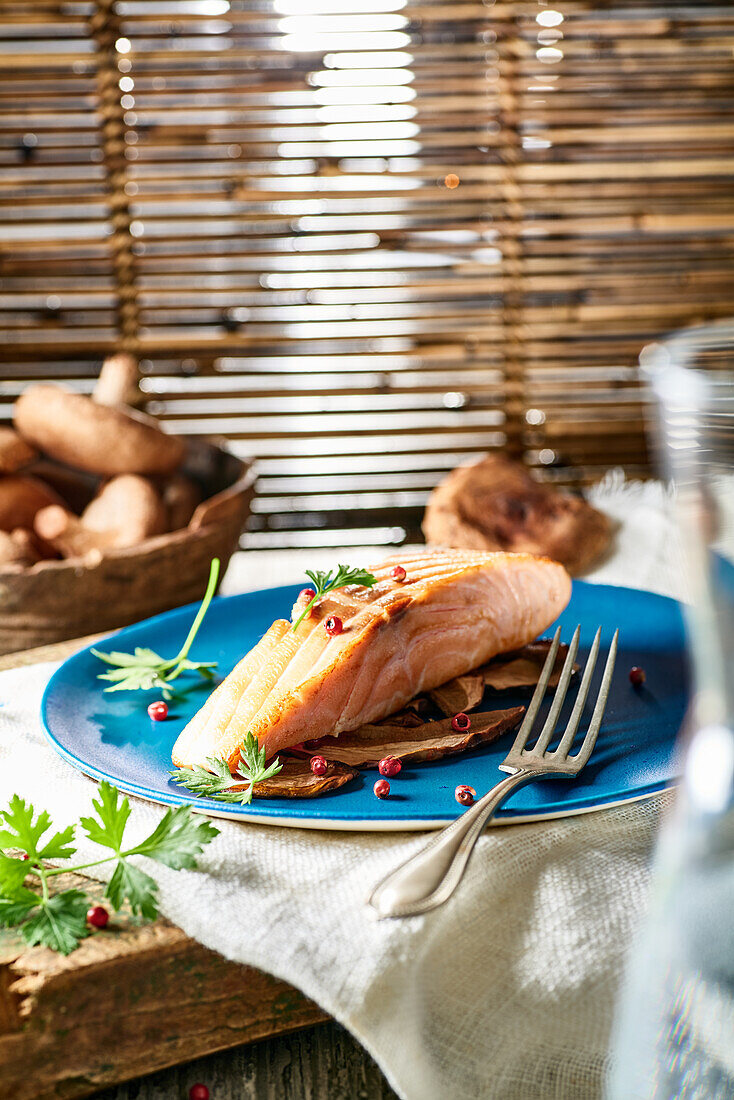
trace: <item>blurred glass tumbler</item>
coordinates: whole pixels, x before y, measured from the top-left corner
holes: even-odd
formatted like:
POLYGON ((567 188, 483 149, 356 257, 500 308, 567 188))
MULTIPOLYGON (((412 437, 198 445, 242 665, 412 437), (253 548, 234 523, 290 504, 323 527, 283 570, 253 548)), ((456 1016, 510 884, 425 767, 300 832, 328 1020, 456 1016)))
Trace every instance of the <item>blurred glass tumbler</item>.
POLYGON ((728 322, 684 331, 644 349, 640 359, 642 373, 657 403, 661 460, 675 488, 675 506, 692 602, 686 614, 695 688, 694 701, 683 739, 684 771, 675 809, 661 830, 654 870, 651 903, 644 929, 631 958, 618 1014, 609 1100, 727 1100, 734 1098, 734 323, 728 322))

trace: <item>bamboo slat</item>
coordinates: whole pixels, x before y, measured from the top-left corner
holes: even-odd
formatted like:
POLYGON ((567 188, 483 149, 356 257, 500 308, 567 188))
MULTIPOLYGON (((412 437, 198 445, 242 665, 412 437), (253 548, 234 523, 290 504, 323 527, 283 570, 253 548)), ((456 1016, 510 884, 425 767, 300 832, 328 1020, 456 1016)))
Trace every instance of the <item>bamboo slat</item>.
POLYGON ((89 393, 102 356, 122 345, 140 359, 147 405, 181 431, 228 436, 236 453, 259 456, 260 484, 249 539, 262 546, 397 540, 416 531, 426 494, 449 468, 495 447, 507 447, 551 480, 585 485, 614 464, 637 476, 650 472, 636 362, 641 345, 673 328, 731 314, 734 289, 734 8, 709 1, 641 5, 638 0, 497 0, 493 5, 465 0, 302 0, 79 0, 75 2, 0 0, 0 420, 28 381, 55 377, 89 393))

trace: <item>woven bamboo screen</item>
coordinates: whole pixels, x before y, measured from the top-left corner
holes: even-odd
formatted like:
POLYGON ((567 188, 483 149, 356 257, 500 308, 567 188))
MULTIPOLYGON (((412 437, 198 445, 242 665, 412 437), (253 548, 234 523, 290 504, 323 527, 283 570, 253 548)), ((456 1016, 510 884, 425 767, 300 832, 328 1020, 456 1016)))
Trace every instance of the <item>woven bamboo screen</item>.
POLYGON ((105 353, 122 345, 140 356, 150 407, 184 432, 227 435, 238 452, 259 455, 261 478, 251 538, 253 546, 397 540, 416 529, 429 488, 456 462, 505 445, 550 477, 582 484, 617 463, 633 474, 646 471, 637 352, 655 333, 734 312, 734 8, 731 4, 566 0, 557 3, 439 0, 0 0, 1 54, 0 323, 3 350, 0 415, 29 378, 59 377, 87 391, 105 353))

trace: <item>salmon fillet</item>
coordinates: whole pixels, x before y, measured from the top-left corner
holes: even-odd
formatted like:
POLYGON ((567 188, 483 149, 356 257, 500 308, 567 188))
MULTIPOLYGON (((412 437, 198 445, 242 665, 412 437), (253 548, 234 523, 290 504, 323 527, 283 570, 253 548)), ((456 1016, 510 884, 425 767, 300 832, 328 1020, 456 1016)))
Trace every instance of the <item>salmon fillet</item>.
MULTIPOLYGON (((393 557, 370 570, 378 580, 374 587, 350 586, 329 592, 293 632, 291 622, 279 619, 218 687, 181 733, 171 755, 176 766, 205 765, 207 757, 225 758, 233 771, 239 761, 239 747, 249 729, 270 756, 289 746, 324 735, 334 735, 389 716, 422 691, 430 690, 487 662, 497 654, 523 647, 551 624, 568 603, 572 582, 561 564, 525 554, 450 550, 417 552, 412 556, 393 557), (323 625, 328 616, 337 616, 343 621, 343 632, 330 638, 323 625), (389 575, 396 563, 405 567, 406 579, 399 583, 389 575)), ((297 601, 293 610, 294 622, 303 605, 297 601)))

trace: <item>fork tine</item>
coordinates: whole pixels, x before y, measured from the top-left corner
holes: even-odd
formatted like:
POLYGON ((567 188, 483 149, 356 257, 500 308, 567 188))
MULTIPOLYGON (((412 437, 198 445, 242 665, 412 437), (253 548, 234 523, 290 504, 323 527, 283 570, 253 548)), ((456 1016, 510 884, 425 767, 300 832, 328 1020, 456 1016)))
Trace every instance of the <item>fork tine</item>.
POLYGON ((530 751, 533 755, 543 755, 554 733, 557 721, 568 690, 578 649, 580 634, 580 624, 576 629, 572 638, 559 681, 548 716, 536 743, 530 751))
POLYGON ((600 626, 596 633, 587 661, 582 680, 574 707, 560 743, 552 755, 559 759, 568 755, 576 735, 589 690, 599 651, 601 631, 600 626))
POLYGON ((561 628, 560 625, 556 631, 539 679, 526 712, 524 719, 508 756, 521 751, 525 746, 544 696, 551 673, 554 666, 560 640, 561 628))
POLYGON ((607 701, 616 657, 619 631, 616 629, 610 648, 597 701, 588 730, 578 754, 570 760, 578 771, 585 766, 593 750, 601 724, 607 701))

